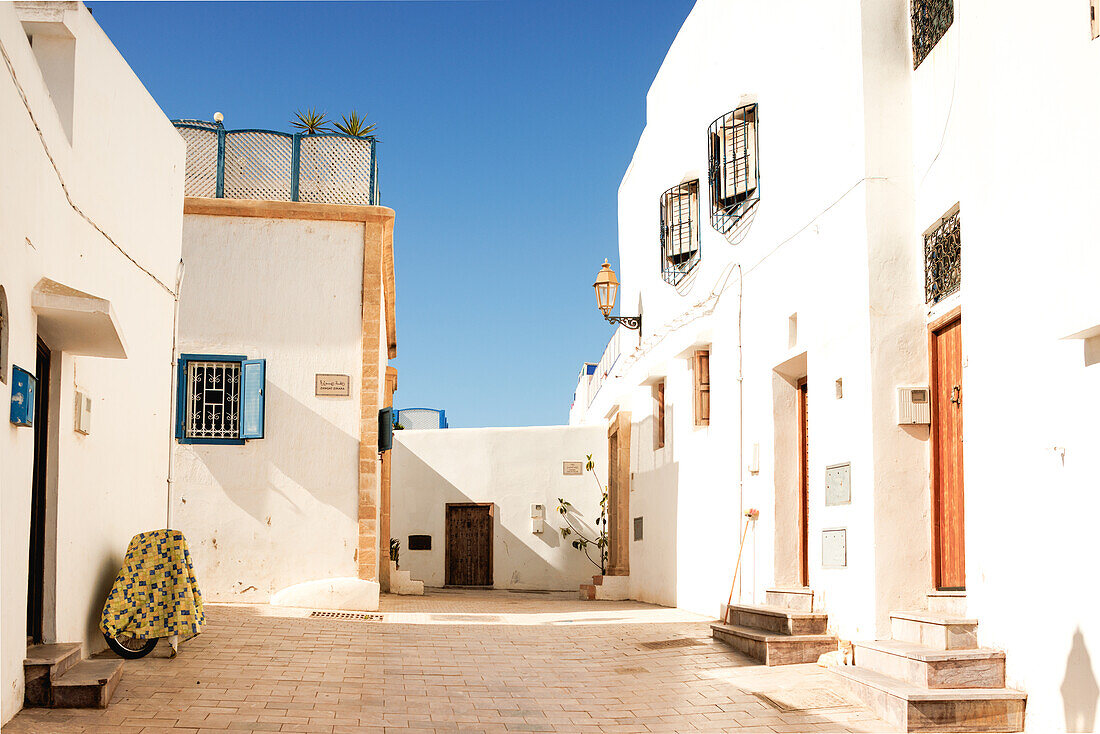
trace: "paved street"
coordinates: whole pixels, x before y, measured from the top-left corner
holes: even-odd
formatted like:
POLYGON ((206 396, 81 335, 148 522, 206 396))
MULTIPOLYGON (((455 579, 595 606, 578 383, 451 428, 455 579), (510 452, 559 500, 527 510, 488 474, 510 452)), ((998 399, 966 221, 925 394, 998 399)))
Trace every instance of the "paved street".
POLYGON ((641 732, 654 731, 887 731, 887 725, 842 698, 834 680, 815 664, 767 668, 710 640, 708 620, 686 612, 631 602, 582 602, 569 593, 429 590, 424 597, 383 597, 380 621, 309 619, 310 612, 261 606, 207 605, 207 631, 182 645, 177 659, 167 659, 160 648, 150 658, 129 662, 108 710, 25 710, 3 728, 3 734, 82 732, 122 733, 259 731, 306 732, 481 731, 641 732))

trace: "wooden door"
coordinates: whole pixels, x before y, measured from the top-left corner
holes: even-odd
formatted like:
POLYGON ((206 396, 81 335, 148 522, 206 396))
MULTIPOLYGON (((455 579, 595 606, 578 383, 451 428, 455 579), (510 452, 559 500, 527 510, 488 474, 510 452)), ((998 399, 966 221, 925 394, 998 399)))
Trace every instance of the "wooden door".
POLYGON ((606 574, 610 576, 629 576, 630 526, 630 442, 632 426, 630 411, 619 411, 609 424, 608 435, 608 553, 606 574))
POLYGON ((808 391, 807 382, 804 377, 798 384, 799 465, 798 535, 799 551, 799 579, 802 586, 809 586, 809 564, 808 557, 809 533, 808 529, 809 483, 808 440, 808 391))
POLYGON ((447 586, 492 586, 493 505, 489 504, 460 503, 446 505, 445 582, 447 586))
POLYGON ((46 531, 47 471, 49 397, 51 352, 40 338, 37 343, 35 400, 34 415, 34 437, 30 528, 29 543, 29 563, 27 609, 27 638, 33 643, 41 643, 43 639, 44 591, 44 578, 46 531))
POLYGON ((963 459, 962 363, 961 352, 961 317, 933 331, 931 341, 932 479, 933 552, 934 576, 937 589, 962 590, 965 586, 963 459))

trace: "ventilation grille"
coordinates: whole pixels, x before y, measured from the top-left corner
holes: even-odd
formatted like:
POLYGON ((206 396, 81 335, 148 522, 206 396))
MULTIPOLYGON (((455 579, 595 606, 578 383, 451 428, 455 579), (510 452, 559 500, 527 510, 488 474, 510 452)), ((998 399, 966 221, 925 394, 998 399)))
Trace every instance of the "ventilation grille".
POLYGON ((310 615, 311 618, 318 618, 357 621, 383 621, 383 615, 333 611, 313 611, 310 615))
POLYGON ((688 647, 703 644, 696 639, 682 638, 669 639, 642 643, 638 647, 652 650, 688 647))

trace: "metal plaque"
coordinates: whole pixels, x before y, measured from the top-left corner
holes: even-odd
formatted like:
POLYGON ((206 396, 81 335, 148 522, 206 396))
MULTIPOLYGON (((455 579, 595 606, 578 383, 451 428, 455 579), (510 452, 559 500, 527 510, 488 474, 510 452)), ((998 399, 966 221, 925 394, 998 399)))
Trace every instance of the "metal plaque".
POLYGON ((851 470, 850 463, 843 463, 826 467, 825 490, 825 502, 826 506, 849 504, 851 500, 851 470))
POLYGON ((329 396, 346 397, 350 396, 350 376, 337 374, 316 374, 315 379, 315 396, 329 396))
POLYGON ((584 463, 580 461, 563 461, 563 475, 568 476, 579 476, 583 474, 584 463))
POLYGON ((846 539, 846 529, 828 529, 822 531, 822 568, 844 568, 847 564, 846 539))

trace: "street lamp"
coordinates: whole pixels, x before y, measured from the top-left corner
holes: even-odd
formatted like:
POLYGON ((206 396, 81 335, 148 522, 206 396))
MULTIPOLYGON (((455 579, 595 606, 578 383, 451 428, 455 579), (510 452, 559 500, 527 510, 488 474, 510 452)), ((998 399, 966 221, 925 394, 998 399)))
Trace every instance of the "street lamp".
POLYGON ((611 316, 610 312, 614 309, 619 285, 615 273, 605 258, 594 284, 598 309, 609 323, 617 323, 629 329, 640 330, 641 324, 641 316, 611 316))

